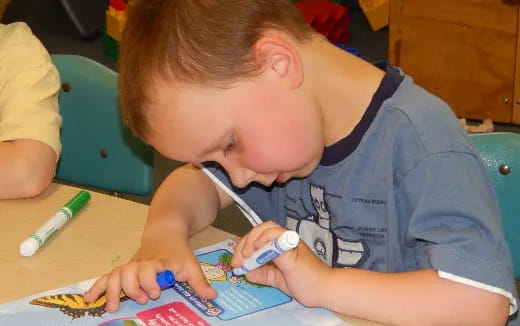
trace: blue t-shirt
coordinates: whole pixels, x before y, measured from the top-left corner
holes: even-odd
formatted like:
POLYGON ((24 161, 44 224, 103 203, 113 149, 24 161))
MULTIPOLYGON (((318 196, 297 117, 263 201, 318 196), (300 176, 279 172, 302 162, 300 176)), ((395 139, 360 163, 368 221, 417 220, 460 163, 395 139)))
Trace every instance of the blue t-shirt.
POLYGON ((414 84, 411 78, 402 74, 397 68, 389 68, 361 120, 350 134, 338 142, 325 149, 320 165, 307 178, 291 180, 283 185, 276 184, 268 188, 255 183, 244 189, 234 188, 224 172, 213 166, 207 168, 215 181, 226 189, 243 209, 252 213, 248 216, 253 223, 259 223, 257 215, 263 220, 271 220, 299 233, 303 241, 327 264, 334 267, 354 267, 383 272, 399 272, 426 269, 438 270, 440 276, 507 296, 511 303, 511 315, 517 310, 516 294, 511 257, 503 233, 495 194, 487 172, 469 139, 449 107, 441 100, 414 84))

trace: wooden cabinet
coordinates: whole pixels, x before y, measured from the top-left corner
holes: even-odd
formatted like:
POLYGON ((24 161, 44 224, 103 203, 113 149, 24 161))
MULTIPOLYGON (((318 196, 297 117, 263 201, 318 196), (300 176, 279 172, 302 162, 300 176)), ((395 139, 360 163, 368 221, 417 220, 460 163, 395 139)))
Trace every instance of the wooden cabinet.
POLYGON ((478 119, 490 118, 497 122, 503 122, 520 124, 520 35, 519 12, 520 0, 390 0, 389 60, 391 64, 401 67, 405 72, 412 76, 417 83, 445 100, 459 117, 478 119))

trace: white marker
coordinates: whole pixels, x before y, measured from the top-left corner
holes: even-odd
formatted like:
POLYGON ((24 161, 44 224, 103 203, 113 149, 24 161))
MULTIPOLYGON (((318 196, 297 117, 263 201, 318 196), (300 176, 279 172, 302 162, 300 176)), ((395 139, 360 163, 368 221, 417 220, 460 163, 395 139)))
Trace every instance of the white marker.
POLYGON ((242 265, 232 271, 234 275, 243 275, 248 273, 269 262, 280 255, 294 248, 298 245, 300 239, 298 233, 291 231, 286 231, 276 239, 259 249, 251 256, 245 259, 242 265))
POLYGON ((29 238, 22 242, 19 249, 22 256, 32 256, 39 248, 45 244, 48 239, 71 219, 89 200, 91 196, 88 191, 82 190, 80 192, 55 214, 42 226, 29 238))

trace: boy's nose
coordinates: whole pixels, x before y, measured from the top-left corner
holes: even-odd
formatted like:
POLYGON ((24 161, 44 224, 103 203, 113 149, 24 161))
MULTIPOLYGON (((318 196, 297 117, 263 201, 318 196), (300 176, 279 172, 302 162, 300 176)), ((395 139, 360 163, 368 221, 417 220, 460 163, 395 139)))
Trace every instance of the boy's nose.
POLYGON ((256 178, 256 173, 253 171, 249 170, 245 168, 236 168, 231 171, 230 172, 230 177, 232 182, 235 187, 242 188, 246 187, 250 182, 254 181, 255 176, 256 178))

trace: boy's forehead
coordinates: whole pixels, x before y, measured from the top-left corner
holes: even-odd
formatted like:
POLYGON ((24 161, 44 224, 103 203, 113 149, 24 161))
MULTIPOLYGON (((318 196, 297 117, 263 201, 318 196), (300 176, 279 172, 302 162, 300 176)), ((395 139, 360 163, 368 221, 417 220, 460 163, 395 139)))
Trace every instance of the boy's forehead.
POLYGON ((191 106, 196 104, 193 100, 185 99, 190 94, 182 89, 177 83, 156 79, 151 81, 147 90, 147 94, 144 109, 152 119, 157 118, 161 119, 166 117, 164 116, 174 114, 174 111, 183 107, 183 102, 191 102, 191 106))
MULTIPOLYGON (((236 85, 227 88, 221 87, 211 84, 200 84, 180 82, 161 79, 156 79, 150 87, 148 109, 152 112, 159 112, 161 116, 164 110, 172 111, 180 115, 190 114, 194 113, 204 115, 212 114, 211 112, 222 107, 228 106, 235 102, 236 85)), ((222 114, 221 109, 218 114, 222 114)))
POLYGON ((196 99, 198 94, 202 94, 203 88, 202 86, 163 78, 152 78, 148 89, 151 105, 162 105, 165 101, 169 105, 187 100, 192 101, 192 102, 196 99))
POLYGON ((212 125, 217 130, 215 123, 223 114, 222 110, 218 110, 220 105, 215 102, 215 96, 210 95, 212 92, 195 85, 183 85, 178 83, 165 81, 156 82, 156 86, 151 90, 149 98, 143 109, 146 111, 146 115, 152 131, 156 135, 150 135, 161 137, 169 136, 174 131, 183 133, 189 131, 194 128, 207 128, 212 125))
POLYGON ((256 98, 265 92, 264 86, 256 87, 259 84, 254 80, 244 80, 238 81, 225 87, 212 84, 200 84, 180 82, 163 78, 155 78, 150 86, 148 96, 148 102, 145 109, 152 125, 164 123, 164 120, 174 121, 178 123, 201 126, 204 125, 208 126, 212 125, 219 124, 224 120, 232 119, 237 113, 246 107, 250 109, 251 105, 252 97, 256 98))

